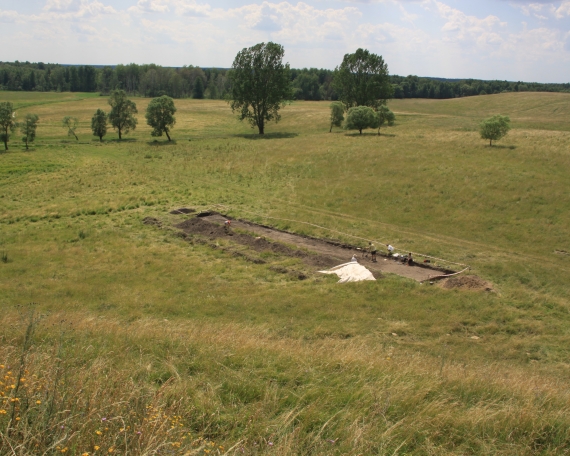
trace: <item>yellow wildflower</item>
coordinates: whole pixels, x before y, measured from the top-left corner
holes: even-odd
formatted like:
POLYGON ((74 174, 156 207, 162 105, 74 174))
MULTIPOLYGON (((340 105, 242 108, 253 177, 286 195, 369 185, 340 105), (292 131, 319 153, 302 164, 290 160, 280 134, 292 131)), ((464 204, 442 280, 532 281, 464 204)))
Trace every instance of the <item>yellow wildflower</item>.
POLYGON ((95 451, 99 450, 101 448, 99 446, 95 445, 94 448, 95 451))
POLYGON ((89 456, 89 453, 85 452, 84 453, 83 452, 81 456, 89 456))
POLYGON ((102 435, 102 432, 99 430, 98 429, 95 433, 98 435, 102 435))
POLYGON ((37 400, 36 403, 38 405, 40 405, 42 403, 41 400, 37 400))

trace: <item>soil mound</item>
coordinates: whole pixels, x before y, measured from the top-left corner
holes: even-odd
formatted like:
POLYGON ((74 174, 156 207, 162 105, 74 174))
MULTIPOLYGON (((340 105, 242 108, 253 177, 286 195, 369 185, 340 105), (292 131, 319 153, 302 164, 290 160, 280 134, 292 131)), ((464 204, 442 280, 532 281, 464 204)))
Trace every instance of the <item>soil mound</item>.
POLYGON ((143 223, 147 225, 151 225, 155 226, 160 227, 162 226, 162 222, 159 220, 155 218, 151 217, 147 217, 143 219, 143 223))
POLYGON ((440 286, 445 289, 456 289, 476 291, 493 291, 491 284, 488 282, 475 275, 467 275, 465 276, 461 276, 453 277, 446 279, 441 282, 440 286))

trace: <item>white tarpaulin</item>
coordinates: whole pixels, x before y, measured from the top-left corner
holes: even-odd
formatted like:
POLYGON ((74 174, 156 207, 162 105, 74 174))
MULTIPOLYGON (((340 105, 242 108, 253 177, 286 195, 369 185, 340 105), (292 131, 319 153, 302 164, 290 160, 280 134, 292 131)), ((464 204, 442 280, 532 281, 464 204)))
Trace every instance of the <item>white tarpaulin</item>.
POLYGON ((340 279, 338 283, 342 283, 364 281, 372 281, 376 280, 370 271, 366 268, 358 263, 354 261, 349 263, 348 263, 337 266, 327 271, 319 271, 320 273, 327 274, 336 274, 340 279))

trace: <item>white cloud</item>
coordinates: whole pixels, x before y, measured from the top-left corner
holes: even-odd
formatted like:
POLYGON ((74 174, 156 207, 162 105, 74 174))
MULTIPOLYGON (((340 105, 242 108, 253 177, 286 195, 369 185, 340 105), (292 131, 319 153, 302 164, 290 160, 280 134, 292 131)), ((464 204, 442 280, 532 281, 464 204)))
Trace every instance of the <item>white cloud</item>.
POLYGON ((211 9, 210 5, 206 4, 199 4, 195 1, 179 0, 175 2, 176 6, 176 14, 184 16, 205 17, 211 13, 211 9))
POLYGON ((128 11, 135 13, 165 13, 169 11, 168 3, 170 3, 169 0, 138 0, 137 5, 129 8, 128 11))
POLYGON ((53 18, 57 17, 64 18, 74 17, 95 16, 102 14, 112 14, 117 12, 112 6, 107 6, 97 0, 90 1, 86 0, 47 0, 46 4, 43 9, 46 13, 51 13, 47 16, 40 15, 35 17, 48 17, 53 18))
POLYGON ((81 35, 87 35, 94 36, 98 34, 98 32, 97 28, 87 24, 73 24, 71 27, 72 30, 77 33, 81 35))
POLYGON ((528 17, 533 17, 541 21, 545 21, 549 19, 548 15, 549 16, 556 16, 556 12, 557 8, 551 3, 539 3, 536 2, 532 3, 523 3, 525 4, 510 3, 513 7, 520 10, 522 14, 528 17))
POLYGON ((18 12, 11 10, 0 10, 0 23, 11 23, 16 22, 19 18, 20 16, 18 12))
POLYGON ((490 15, 482 19, 472 16, 467 15, 461 11, 440 2, 434 1, 439 15, 447 21, 441 30, 447 33, 447 38, 453 40, 457 40, 480 44, 489 43, 498 43, 501 39, 496 30, 507 25, 505 22, 501 22, 497 16, 490 15))
POLYGON ((299 1, 296 5, 287 2, 273 3, 265 1, 259 5, 253 4, 228 10, 222 16, 236 18, 246 28, 253 30, 270 33, 273 39, 284 40, 293 44, 306 42, 309 47, 316 42, 325 40, 332 34, 336 35, 343 34, 345 27, 356 27, 361 15, 360 11, 354 7, 347 7, 339 9, 320 9, 299 1), (336 28, 331 30, 331 26, 336 28))
POLYGON ((562 18, 568 16, 570 16, 570 1, 566 0, 561 3, 561 4, 559 8, 557 8, 555 13, 557 18, 561 19, 562 18))
POLYGON ((46 11, 67 12, 74 12, 79 11, 81 6, 82 2, 81 0, 47 0, 46 4, 43 9, 46 11))
POLYGON ((82 2, 81 8, 79 10, 78 14, 82 16, 91 16, 93 17, 101 15, 115 14, 117 11, 113 7, 104 5, 98 1, 94 1, 90 2, 82 2))

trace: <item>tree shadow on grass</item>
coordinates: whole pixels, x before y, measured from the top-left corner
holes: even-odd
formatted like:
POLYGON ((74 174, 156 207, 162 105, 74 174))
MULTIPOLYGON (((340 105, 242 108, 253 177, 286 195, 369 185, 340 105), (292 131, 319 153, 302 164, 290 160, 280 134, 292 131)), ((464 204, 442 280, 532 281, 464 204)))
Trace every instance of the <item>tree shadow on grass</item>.
POLYGON ((494 144, 491 146, 489 146, 488 144, 484 147, 490 148, 505 149, 514 150, 518 147, 514 145, 508 145, 510 146, 504 145, 498 145, 494 144))
POLYGON ((255 140, 286 139, 293 138, 298 136, 298 133, 288 132, 275 132, 271 133, 266 133, 262 135, 253 133, 249 134, 238 134, 234 136, 239 137, 246 139, 255 140))
POLYGON ((135 142, 138 140, 135 138, 124 138, 120 140, 118 138, 116 139, 109 139, 102 141, 105 142, 114 143, 131 142, 135 142))
POLYGON ((361 134, 358 132, 354 133, 345 133, 345 136, 352 137, 362 137, 366 136, 369 137, 373 136, 378 137, 395 137, 398 135, 387 133, 380 133, 380 135, 379 136, 377 132, 364 132, 361 134))
POLYGON ((157 147, 162 147, 173 146, 177 144, 176 140, 166 141, 161 141, 154 140, 150 141, 147 141, 147 145, 157 147))

